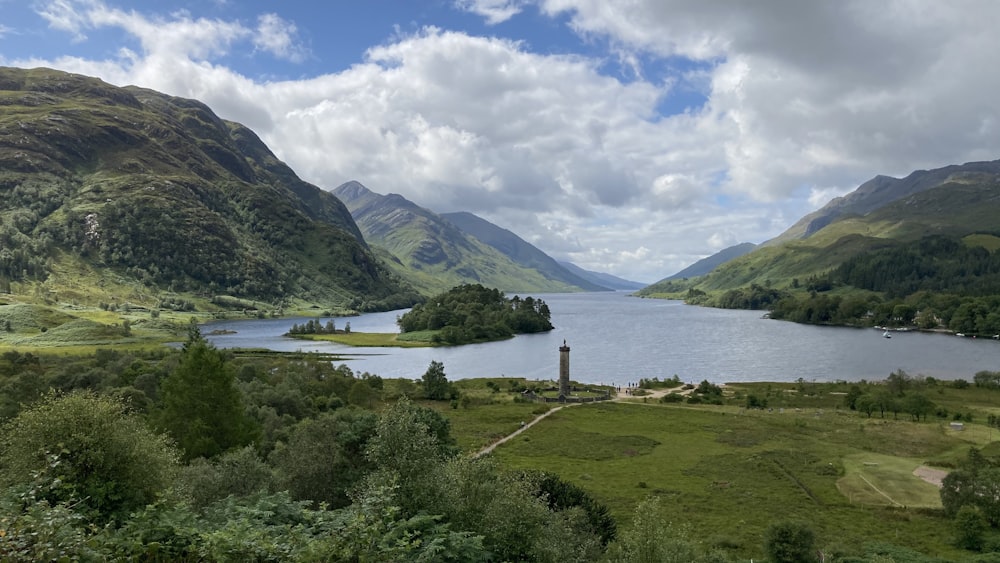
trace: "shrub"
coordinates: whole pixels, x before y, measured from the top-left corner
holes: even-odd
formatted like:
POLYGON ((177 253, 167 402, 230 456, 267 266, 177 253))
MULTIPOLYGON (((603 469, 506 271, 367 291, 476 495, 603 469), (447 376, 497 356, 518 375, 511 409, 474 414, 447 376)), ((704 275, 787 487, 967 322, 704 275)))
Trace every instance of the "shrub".
POLYGON ((49 467, 49 455, 56 455, 59 461, 51 471, 63 485, 49 491, 45 498, 52 505, 78 498, 83 510, 100 521, 120 518, 149 503, 172 483, 177 466, 178 454, 166 437, 153 433, 142 420, 117 399, 88 392, 77 392, 63 397, 52 393, 4 425, 0 439, 0 487, 30 483, 36 473, 49 467))

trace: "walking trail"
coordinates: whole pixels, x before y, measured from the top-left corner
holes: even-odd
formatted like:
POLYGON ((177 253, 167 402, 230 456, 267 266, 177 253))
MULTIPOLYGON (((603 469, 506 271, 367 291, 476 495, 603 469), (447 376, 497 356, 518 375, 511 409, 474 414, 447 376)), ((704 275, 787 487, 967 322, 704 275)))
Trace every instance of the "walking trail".
MULTIPOLYGON (((546 417, 564 408, 587 403, 569 403, 551 409, 536 417, 519 428, 512 433, 498 440, 483 448, 474 454, 472 458, 478 458, 490 453, 497 447, 512 439, 527 430, 546 417)), ((657 400, 674 389, 655 389, 653 390, 645 390, 646 394, 640 397, 629 394, 618 394, 611 400, 618 402, 631 402, 626 399, 636 399, 645 398, 657 400)))

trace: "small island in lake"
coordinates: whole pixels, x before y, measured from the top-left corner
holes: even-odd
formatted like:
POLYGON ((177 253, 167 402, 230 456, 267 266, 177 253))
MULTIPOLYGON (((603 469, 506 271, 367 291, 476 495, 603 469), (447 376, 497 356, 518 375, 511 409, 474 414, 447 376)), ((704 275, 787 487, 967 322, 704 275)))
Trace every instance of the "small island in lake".
POLYGON ((310 340, 326 340, 356 346, 398 346, 405 347, 467 344, 507 339, 517 334, 545 332, 553 329, 547 304, 542 300, 528 296, 507 298, 503 292, 476 284, 464 284, 429 299, 425 303, 417 305, 397 319, 401 333, 352 333, 348 322, 343 330, 337 329, 332 319, 324 323, 313 319, 302 325, 294 324, 285 336, 310 340))
POLYGON ((479 284, 463 284, 414 307, 397 320, 403 336, 421 334, 429 338, 432 343, 454 345, 507 339, 517 334, 546 332, 553 329, 547 304, 539 298, 514 296, 508 299, 501 290, 487 288, 479 284))

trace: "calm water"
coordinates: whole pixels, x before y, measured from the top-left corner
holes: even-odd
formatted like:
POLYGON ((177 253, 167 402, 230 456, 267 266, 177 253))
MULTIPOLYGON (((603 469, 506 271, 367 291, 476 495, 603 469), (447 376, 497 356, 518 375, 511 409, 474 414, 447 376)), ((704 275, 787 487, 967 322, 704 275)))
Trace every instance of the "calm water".
MULTIPOLYGON (((355 348, 333 343, 308 342, 281 337, 295 323, 301 324, 305 319, 223 321, 206 324, 201 332, 218 347, 259 347, 282 351, 320 351, 351 355, 354 359, 346 362, 352 369, 390 377, 420 378, 432 360, 443 362, 448 379, 511 376, 550 380, 558 378, 558 349, 564 339, 571 348, 571 377, 576 381, 622 385, 643 378, 680 376, 681 380, 695 382, 705 379, 713 382, 766 381, 882 380, 894 370, 946 379, 969 379, 979 370, 1000 370, 1000 342, 989 339, 972 339, 940 334, 896 333, 888 340, 877 330, 809 326, 763 318, 760 311, 734 311, 687 306, 680 302, 637 298, 621 293, 554 294, 538 295, 548 303, 556 329, 545 334, 519 336, 506 341, 457 347, 402 349, 355 348), (210 330, 236 330, 237 334, 212 336, 210 330)), ((338 329, 350 322, 352 330, 367 332, 397 332, 395 320, 400 311, 335 319, 338 329)))

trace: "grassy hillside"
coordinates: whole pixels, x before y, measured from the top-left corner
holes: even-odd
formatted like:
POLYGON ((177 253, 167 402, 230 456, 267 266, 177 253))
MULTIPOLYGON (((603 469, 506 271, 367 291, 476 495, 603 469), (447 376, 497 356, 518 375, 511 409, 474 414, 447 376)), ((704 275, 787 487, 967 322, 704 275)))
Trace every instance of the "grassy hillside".
POLYGON ((166 295, 182 295, 194 301, 227 296, 266 304, 273 309, 309 302, 325 308, 383 309, 412 303, 416 296, 367 247, 347 209, 335 197, 301 180, 272 154, 253 132, 238 124, 221 120, 204 104, 143 89, 114 87, 92 78, 43 69, 0 69, 0 266, 0 290, 34 302, 73 302, 82 305, 131 301, 151 308, 166 295))
POLYGON ((457 226, 463 231, 502 253, 521 266, 536 270, 548 279, 565 283, 589 291, 605 291, 609 289, 587 279, 566 268, 536 247, 525 241, 509 230, 504 229, 469 212, 443 213, 443 218, 457 226))
POLYGON ((685 285, 668 282, 647 287, 640 294, 652 296, 686 291, 692 287, 709 293, 756 285, 779 288, 793 288, 795 280, 802 282, 812 277, 823 276, 850 258, 920 240, 929 235, 940 235, 957 239, 973 235, 988 237, 970 240, 989 240, 990 234, 1000 229, 995 217, 1000 217, 1000 182, 991 176, 974 176, 959 182, 949 182, 890 203, 864 216, 854 215, 839 218, 806 238, 762 246, 751 253, 722 265, 712 272, 685 285))
POLYGON ((440 216, 396 194, 382 195, 373 192, 357 182, 348 182, 332 192, 347 205, 368 242, 374 246, 383 248, 391 258, 386 262, 398 276, 407 280, 425 295, 440 293, 458 285, 475 283, 509 292, 556 292, 581 291, 579 287, 562 280, 548 277, 534 268, 518 264, 496 249, 468 234, 440 216))

